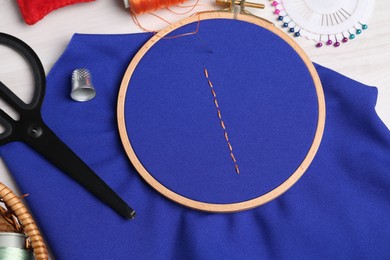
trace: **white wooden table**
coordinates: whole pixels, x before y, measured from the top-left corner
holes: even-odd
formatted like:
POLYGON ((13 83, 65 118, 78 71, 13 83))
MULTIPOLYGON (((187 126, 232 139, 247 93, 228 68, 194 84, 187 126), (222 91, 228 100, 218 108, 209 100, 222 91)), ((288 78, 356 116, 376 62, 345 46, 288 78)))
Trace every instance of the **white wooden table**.
MULTIPOLYGON (((33 26, 26 25, 23 21, 15 0, 0 0, 0 32, 11 34, 25 41, 36 51, 42 62, 47 74, 53 65, 64 50, 71 37, 75 33, 111 34, 124 33, 134 33, 142 31, 132 22, 129 12, 125 9, 121 0, 111 1, 99 0, 95 2, 72 5, 55 11, 33 26)), ((390 1, 382 0, 377 0, 374 11, 368 24, 370 28, 356 39, 338 48, 325 46, 320 49, 314 48, 314 42, 308 41, 302 38, 296 39, 305 50, 313 61, 339 72, 351 78, 371 86, 376 86, 380 89, 376 110, 386 125, 390 128, 390 15, 390 1)), ((28 84, 31 80, 27 65, 23 63, 23 60, 4 47, 0 45, 0 80, 7 85, 12 85, 14 91, 24 100, 28 100, 32 94, 32 87, 28 84)), ((146 27, 158 30, 167 25, 163 22, 150 15, 143 15, 140 19, 141 23, 146 27)), ((0 160, 0 180, 14 190, 19 192, 3 162, 0 160)), ((264 10, 255 10, 254 13, 262 16, 272 21, 276 19, 268 0, 258 0, 268 7, 264 10)), ((212 0, 201 0, 201 6, 194 11, 214 9, 218 8, 213 4, 212 0)), ((157 13, 173 22, 182 18, 184 16, 176 16, 166 11, 161 11, 157 13)), ((2 108, 7 108, 5 104, 0 102, 2 108)))

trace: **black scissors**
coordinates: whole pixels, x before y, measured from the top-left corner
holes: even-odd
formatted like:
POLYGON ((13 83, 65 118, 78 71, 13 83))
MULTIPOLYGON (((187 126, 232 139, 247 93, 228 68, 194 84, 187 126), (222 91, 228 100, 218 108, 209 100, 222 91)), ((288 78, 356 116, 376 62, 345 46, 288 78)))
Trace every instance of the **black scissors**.
POLYGON ((135 218, 135 211, 128 206, 112 189, 89 168, 67 145, 63 143, 47 125, 43 122, 40 111, 45 91, 45 87, 46 83, 44 70, 41 62, 35 52, 24 42, 8 34, 0 33, 0 43, 15 50, 27 60, 31 66, 35 83, 35 89, 32 101, 27 104, 24 102, 0 81, 0 97, 15 109, 19 113, 20 119, 16 121, 6 113, 0 109, 0 124, 7 128, 0 136, 0 145, 15 141, 20 141, 24 142, 34 149, 72 178, 113 209, 122 216, 128 219, 135 218))

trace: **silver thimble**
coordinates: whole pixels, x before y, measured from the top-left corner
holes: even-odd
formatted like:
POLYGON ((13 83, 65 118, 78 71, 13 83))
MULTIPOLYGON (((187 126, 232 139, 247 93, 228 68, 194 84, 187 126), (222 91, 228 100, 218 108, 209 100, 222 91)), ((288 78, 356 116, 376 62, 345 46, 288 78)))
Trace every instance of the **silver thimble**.
POLYGON ((96 96, 96 92, 92 83, 92 76, 89 70, 84 68, 80 68, 75 70, 74 70, 72 74, 72 83, 71 98, 76 101, 80 101, 81 102, 90 100, 96 96))

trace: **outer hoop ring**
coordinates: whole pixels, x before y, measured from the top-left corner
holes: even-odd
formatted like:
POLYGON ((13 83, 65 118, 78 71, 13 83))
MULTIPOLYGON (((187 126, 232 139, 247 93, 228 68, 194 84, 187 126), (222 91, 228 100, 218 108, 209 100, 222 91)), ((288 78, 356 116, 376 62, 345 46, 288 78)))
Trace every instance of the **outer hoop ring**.
POLYGON ((324 130, 326 113, 324 92, 318 75, 312 63, 302 49, 289 37, 280 30, 275 27, 269 22, 250 15, 237 14, 225 12, 206 12, 184 19, 165 28, 151 38, 138 52, 130 63, 123 77, 118 96, 117 111, 117 116, 119 132, 121 140, 128 157, 142 178, 157 191, 166 197, 178 203, 191 208, 203 211, 224 213, 241 211, 250 209, 264 204, 273 200, 285 192, 297 182, 307 169, 313 160, 321 142, 324 130), (147 171, 138 158, 132 146, 127 133, 124 111, 127 90, 133 73, 139 62, 149 49, 163 37, 174 30, 182 26, 195 22, 209 19, 235 19, 257 25, 266 29, 276 34, 290 45, 298 54, 302 59, 311 74, 316 91, 318 103, 318 116, 317 127, 311 147, 300 165, 290 177, 274 189, 256 198, 236 203, 223 204, 207 203, 190 199, 174 192, 163 185, 159 182, 147 171))

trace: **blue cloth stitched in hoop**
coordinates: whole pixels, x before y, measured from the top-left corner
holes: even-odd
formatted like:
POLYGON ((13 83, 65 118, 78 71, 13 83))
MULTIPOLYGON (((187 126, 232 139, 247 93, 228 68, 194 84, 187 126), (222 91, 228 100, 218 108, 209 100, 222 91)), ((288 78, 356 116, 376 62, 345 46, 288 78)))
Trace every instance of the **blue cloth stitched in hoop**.
MULTIPOLYGON (((273 33, 261 27, 240 21, 224 19, 202 21, 198 33, 194 35, 172 39, 163 39, 158 42, 146 53, 137 66, 128 86, 125 104, 125 116, 127 133, 138 158, 151 175, 168 188, 177 193, 194 200, 212 203, 229 203, 246 201, 262 195, 280 185, 299 167, 306 155, 313 141, 318 119, 318 104, 313 80, 302 60, 292 48, 273 33), (208 70, 208 77, 213 86, 213 93, 203 70, 208 70), (236 164, 239 169, 240 175, 236 173, 236 164), (235 166, 232 156, 237 161, 235 166), (223 127, 226 129, 227 139, 223 127)), ((192 30, 198 23, 192 23, 170 34, 179 35, 192 30)))

